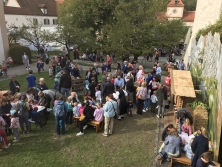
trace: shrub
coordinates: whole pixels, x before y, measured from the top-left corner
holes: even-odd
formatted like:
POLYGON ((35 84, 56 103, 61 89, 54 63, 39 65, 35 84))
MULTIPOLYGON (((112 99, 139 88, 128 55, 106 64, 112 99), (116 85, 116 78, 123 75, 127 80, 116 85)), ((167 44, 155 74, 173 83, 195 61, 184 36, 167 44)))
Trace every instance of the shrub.
POLYGON ((22 56, 24 53, 24 51, 29 58, 29 63, 31 63, 31 57, 32 57, 30 49, 27 47, 18 45, 16 46, 12 46, 9 50, 9 56, 13 59, 13 63, 16 64, 23 64, 22 60, 22 56))

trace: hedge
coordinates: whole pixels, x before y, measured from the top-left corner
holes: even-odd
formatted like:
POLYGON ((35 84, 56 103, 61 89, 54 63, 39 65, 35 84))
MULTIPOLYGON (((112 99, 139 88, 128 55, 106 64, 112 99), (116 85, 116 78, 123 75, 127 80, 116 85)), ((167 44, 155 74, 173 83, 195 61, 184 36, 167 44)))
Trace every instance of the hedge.
POLYGON ((9 56, 13 59, 13 63, 16 64, 23 64, 22 59, 22 55, 24 55, 24 51, 29 58, 29 62, 31 63, 31 57, 32 57, 30 49, 27 47, 18 45, 16 46, 12 46, 9 50, 9 56))

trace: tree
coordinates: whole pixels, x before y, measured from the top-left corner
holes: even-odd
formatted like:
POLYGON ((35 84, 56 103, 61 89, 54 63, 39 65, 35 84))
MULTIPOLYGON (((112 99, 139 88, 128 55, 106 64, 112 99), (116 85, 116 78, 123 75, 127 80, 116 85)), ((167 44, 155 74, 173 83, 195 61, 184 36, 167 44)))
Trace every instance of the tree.
POLYGON ((9 26, 8 25, 7 32, 9 44, 10 45, 14 44, 12 43, 17 43, 17 41, 20 37, 21 35, 19 29, 18 31, 18 27, 17 27, 13 24, 9 26))
POLYGON ((52 33, 49 34, 49 37, 50 41, 56 42, 60 44, 65 46, 68 51, 70 52, 69 48, 73 45, 77 45, 80 47, 84 46, 88 44, 93 45, 93 42, 95 45, 95 39, 92 37, 91 36, 90 30, 86 31, 79 28, 75 28, 68 26, 63 26, 59 24, 56 28, 56 31, 52 33))
POLYGON ((196 10, 197 0, 183 0, 183 2, 185 6, 185 8, 184 6, 185 11, 195 11, 196 10))
POLYGON ((102 47, 105 52, 114 51, 120 55, 131 53, 137 56, 150 52, 151 48, 164 45, 167 46, 173 45, 179 42, 183 37, 184 39, 187 30, 182 21, 178 20, 169 21, 164 17, 162 17, 162 12, 165 12, 167 5, 169 1, 163 0, 121 0, 123 1, 115 0, 75 0, 67 0, 59 7, 59 21, 61 25, 65 27, 67 26, 74 30, 90 30, 92 35, 96 40, 98 44, 97 46, 102 47))
POLYGON ((134 0, 127 2, 123 1, 119 3, 114 12, 117 21, 113 23, 105 25, 102 30, 103 34, 103 38, 101 42, 103 43, 103 48, 107 51, 112 50, 119 53, 120 56, 125 54, 129 52, 137 56, 142 55, 146 55, 150 52, 152 48, 160 46, 171 46, 175 44, 178 44, 181 39, 184 38, 187 31, 187 29, 181 20, 177 20, 167 21, 165 17, 162 17, 162 13, 160 13, 166 9, 167 2, 161 0, 155 1, 157 0, 146 1, 134 0))
POLYGON ((88 0, 66 0, 65 2, 60 5, 59 10, 59 17, 58 15, 60 25, 64 27, 70 27, 69 32, 72 28, 73 29, 78 32, 82 32, 83 33, 83 37, 82 38, 80 33, 78 39, 80 40, 75 40, 79 42, 78 45, 84 45, 82 46, 91 45, 91 47, 100 47, 100 45, 98 41, 96 41, 96 38, 100 36, 102 32, 101 31, 102 27, 107 24, 114 21, 113 18, 114 17, 113 12, 116 6, 119 2, 119 0, 94 0, 96 1, 88 0), (87 42, 81 42, 82 39, 87 39, 87 42))
POLYGON ((25 26, 23 23, 22 27, 19 27, 18 30, 22 39, 26 40, 29 44, 35 46, 38 50, 39 51, 41 45, 45 44, 45 43, 49 42, 49 31, 47 30, 43 30, 42 27, 42 23, 38 23, 37 19, 27 18, 27 23, 25 26))

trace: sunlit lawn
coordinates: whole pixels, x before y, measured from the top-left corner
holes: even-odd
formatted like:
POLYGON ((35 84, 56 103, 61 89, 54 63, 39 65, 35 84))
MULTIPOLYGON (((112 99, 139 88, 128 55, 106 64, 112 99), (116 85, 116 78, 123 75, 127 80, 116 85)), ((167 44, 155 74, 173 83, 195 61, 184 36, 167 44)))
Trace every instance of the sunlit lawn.
MULTIPOLYGON (((119 121, 115 120, 114 127, 114 132, 112 136, 107 137, 103 137, 101 132, 96 135, 94 127, 88 127, 85 131, 85 135, 77 137, 76 134, 80 130, 73 125, 66 128, 67 132, 65 135, 57 136, 55 132, 55 121, 51 112, 49 123, 41 129, 32 125, 31 132, 30 134, 21 134, 21 140, 16 143, 12 143, 13 135, 8 138, 12 145, 9 149, 4 149, 0 154, 0 167, 27 167, 25 166, 33 167, 60 167, 64 166, 67 167, 71 166, 80 167, 152 167, 156 133, 157 120, 154 115, 149 112, 142 115, 135 115, 132 117, 125 116, 125 120, 119 121)), ((53 86, 53 79, 50 80, 47 72, 39 74, 33 74, 37 77, 37 81, 41 77, 46 78, 46 83, 51 89, 53 86)), ((22 92, 27 89, 26 75, 16 77, 20 83, 22 92)), ((8 80, 0 82, 0 84, 2 89, 8 89, 8 80)))

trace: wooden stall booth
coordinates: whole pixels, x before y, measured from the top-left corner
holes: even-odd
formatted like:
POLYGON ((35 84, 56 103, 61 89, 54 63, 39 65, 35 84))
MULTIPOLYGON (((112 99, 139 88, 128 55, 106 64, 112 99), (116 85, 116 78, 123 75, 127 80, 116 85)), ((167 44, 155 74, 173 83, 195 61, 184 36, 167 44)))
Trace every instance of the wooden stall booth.
POLYGON ((172 70, 171 68, 170 72, 171 80, 171 93, 174 97, 174 102, 176 105, 176 109, 186 107, 187 103, 195 99, 192 98, 196 98, 196 96, 192 79, 190 71, 178 70, 172 70))

